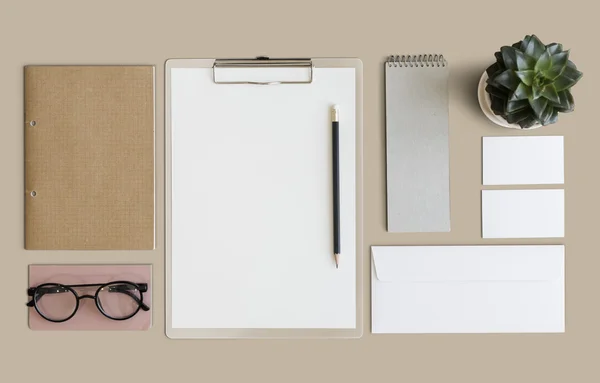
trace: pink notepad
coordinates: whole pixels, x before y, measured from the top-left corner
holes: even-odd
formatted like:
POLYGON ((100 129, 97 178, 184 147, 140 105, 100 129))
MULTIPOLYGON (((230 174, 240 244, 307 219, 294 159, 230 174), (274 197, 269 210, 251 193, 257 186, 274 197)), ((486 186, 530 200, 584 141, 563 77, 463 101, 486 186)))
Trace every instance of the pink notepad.
MULTIPOLYGON (((66 285, 105 283, 113 281, 128 281, 136 283, 148 283, 148 291, 143 293, 143 302, 150 307, 149 311, 140 310, 132 318, 125 320, 113 320, 106 317, 99 311, 93 299, 81 299, 76 314, 66 322, 56 323, 48 321, 39 315, 34 307, 29 308, 29 327, 33 330, 147 330, 151 327, 152 309, 152 285, 151 281, 152 265, 29 265, 29 287, 34 287, 44 283, 57 283, 66 285)), ((80 295, 88 294, 94 295, 96 287, 83 292, 77 291, 80 295)), ((32 297, 26 297, 26 290, 24 294, 28 302, 32 297)))

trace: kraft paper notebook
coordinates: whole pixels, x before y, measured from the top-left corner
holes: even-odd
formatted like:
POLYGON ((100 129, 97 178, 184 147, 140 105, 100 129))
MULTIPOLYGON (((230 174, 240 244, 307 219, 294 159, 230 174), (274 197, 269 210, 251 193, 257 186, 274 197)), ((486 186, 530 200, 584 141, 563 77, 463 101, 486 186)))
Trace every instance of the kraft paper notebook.
POLYGON ((167 61, 166 68, 166 332, 169 338, 354 338, 362 336, 362 64, 358 59, 261 59, 242 60, 222 59, 177 59, 167 61), (335 152, 332 135, 331 108, 339 105, 339 170, 341 249, 339 269, 334 262, 333 180, 332 157, 335 152))
POLYGON ((385 64, 387 179, 387 231, 392 232, 450 232, 449 144, 448 109, 448 82, 449 68, 447 62, 442 55, 405 55, 401 56, 391 56, 385 64))
POLYGON ((154 66, 27 66, 24 71, 25 85, 25 248, 55 250, 122 250, 153 249, 155 228, 154 161, 154 66))

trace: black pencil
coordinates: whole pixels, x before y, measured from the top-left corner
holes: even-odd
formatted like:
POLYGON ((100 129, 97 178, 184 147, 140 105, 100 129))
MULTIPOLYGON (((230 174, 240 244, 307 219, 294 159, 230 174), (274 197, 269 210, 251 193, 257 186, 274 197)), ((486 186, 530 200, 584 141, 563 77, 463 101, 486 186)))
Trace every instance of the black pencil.
POLYGON ((336 264, 336 268, 339 268, 339 258, 341 253, 340 222, 340 193, 339 144, 339 109, 337 105, 335 105, 332 110, 332 141, 333 187, 333 250, 336 264))

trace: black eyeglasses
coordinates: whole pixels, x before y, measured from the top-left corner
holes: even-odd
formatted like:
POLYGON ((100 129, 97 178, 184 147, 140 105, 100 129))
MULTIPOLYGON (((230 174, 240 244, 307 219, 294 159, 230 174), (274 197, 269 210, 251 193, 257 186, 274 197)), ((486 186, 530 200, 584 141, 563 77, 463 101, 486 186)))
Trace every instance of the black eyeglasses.
POLYGON ((92 284, 64 285, 56 283, 46 283, 28 289, 28 296, 32 297, 31 301, 27 303, 27 307, 34 307, 40 316, 49 321, 58 323, 67 321, 75 315, 79 307, 79 301, 84 298, 94 299, 97 308, 106 317, 113 320, 126 320, 136 315, 139 310, 147 311, 151 310, 143 301, 143 292, 147 292, 148 285, 144 283, 135 283, 127 281, 116 281, 103 284, 92 284), (78 295, 74 289, 86 289, 84 288, 97 287, 94 295, 78 295))

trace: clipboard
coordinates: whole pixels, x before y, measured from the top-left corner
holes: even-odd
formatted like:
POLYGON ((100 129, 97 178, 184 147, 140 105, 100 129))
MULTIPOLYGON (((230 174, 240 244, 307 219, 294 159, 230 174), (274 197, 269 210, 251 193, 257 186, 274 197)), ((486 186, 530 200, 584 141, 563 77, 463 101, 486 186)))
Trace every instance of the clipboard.
POLYGON ((225 338, 360 338, 363 331, 363 222, 362 186, 363 84, 362 61, 352 58, 277 59, 259 57, 254 59, 170 59, 165 64, 166 166, 166 335, 172 339, 225 338), (331 106, 340 104, 341 202, 342 251, 340 269, 336 270, 333 256, 332 217, 331 106))

